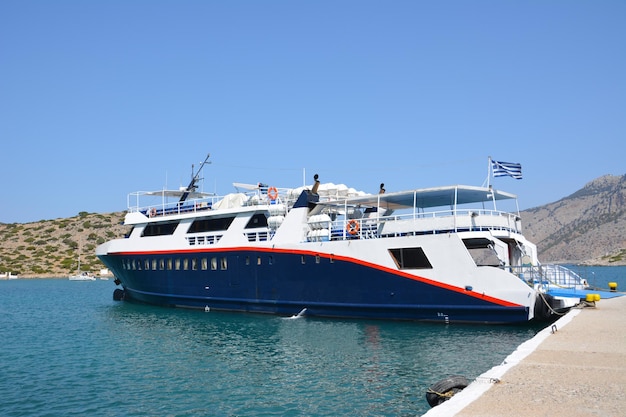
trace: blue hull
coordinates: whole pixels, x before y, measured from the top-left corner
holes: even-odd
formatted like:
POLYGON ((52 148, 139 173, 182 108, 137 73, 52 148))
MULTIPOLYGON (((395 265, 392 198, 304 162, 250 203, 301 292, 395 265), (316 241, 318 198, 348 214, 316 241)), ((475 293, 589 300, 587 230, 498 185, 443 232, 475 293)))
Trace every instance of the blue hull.
POLYGON ((408 320, 440 322, 495 323, 523 323, 529 321, 529 308, 524 306, 513 306, 482 298, 477 295, 423 280, 413 279, 399 273, 354 262, 308 253, 250 251, 243 250, 223 252, 203 252, 163 254, 101 255, 101 260, 113 271, 124 287, 125 299, 157 305, 274 314, 291 316, 306 308, 306 316, 408 320), (176 262, 178 258, 187 259, 187 269, 177 269, 176 262))

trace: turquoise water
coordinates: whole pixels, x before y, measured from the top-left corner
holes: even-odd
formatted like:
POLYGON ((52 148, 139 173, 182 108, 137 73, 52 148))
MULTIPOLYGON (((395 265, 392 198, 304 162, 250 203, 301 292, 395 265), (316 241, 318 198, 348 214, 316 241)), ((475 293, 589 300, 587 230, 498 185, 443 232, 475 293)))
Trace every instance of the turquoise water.
MULTIPOLYGON (((290 319, 281 317, 168 309, 112 301, 113 281, 78 282, 58 279, 0 281, 0 416, 412 416, 421 415, 429 409, 424 395, 430 385, 451 374, 460 374, 472 379, 500 362, 522 342, 532 337, 541 328, 529 326, 476 326, 346 320, 290 319)), ((624 290, 626 268, 612 268, 595 271, 596 285, 607 287, 604 275, 617 274, 613 279, 624 290)))
POLYGON ((586 279, 591 287, 608 290, 608 282, 617 282, 619 292, 626 292, 626 266, 613 267, 609 266, 589 266, 563 265, 579 274, 581 277, 586 279))

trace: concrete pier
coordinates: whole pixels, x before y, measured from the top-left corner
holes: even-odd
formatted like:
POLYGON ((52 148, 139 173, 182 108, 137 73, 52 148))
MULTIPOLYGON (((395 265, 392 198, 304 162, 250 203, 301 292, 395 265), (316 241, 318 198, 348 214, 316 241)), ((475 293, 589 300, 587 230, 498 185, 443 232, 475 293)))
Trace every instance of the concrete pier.
POLYGON ((500 417, 504 416, 547 417, 626 417, 626 295, 614 298, 599 300, 593 308, 574 309, 530 340, 524 343, 501 364, 483 374, 462 391, 444 403, 427 412, 423 417, 500 417))

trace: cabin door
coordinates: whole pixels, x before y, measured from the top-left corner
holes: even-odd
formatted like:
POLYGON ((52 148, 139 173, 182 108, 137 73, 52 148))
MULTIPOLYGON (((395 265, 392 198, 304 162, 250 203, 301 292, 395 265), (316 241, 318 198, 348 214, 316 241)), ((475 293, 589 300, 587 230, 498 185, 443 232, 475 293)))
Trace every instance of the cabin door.
POLYGON ((227 257, 228 263, 228 273, 231 287, 236 287, 240 286, 240 277, 239 256, 236 255, 227 257))

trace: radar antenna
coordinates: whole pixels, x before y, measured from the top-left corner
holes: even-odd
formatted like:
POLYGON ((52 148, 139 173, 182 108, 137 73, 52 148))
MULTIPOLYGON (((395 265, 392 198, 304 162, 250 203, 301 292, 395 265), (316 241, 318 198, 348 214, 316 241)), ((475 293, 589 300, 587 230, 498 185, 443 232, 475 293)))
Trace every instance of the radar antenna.
POLYGON ((192 164, 192 176, 191 180, 189 184, 181 196, 179 202, 180 203, 184 202, 188 198, 189 194, 194 192, 197 188, 196 183, 200 180, 199 175, 205 164, 212 162, 208 161, 211 153, 209 153, 200 167, 194 175, 194 167, 192 164))

